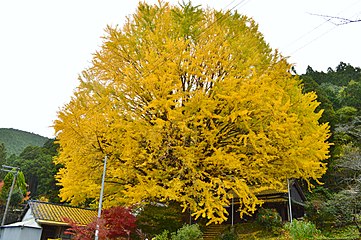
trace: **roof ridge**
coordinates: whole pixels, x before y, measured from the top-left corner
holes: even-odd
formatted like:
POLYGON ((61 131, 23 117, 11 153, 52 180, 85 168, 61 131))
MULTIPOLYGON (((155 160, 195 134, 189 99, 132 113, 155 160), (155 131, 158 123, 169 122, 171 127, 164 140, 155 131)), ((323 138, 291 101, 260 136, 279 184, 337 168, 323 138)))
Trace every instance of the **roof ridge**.
POLYGON ((62 204, 58 204, 34 200, 28 201, 28 206, 30 207, 34 217, 38 223, 46 223, 44 222, 55 224, 67 224, 64 221, 65 218, 68 218, 75 222, 79 224, 85 225, 93 221, 93 218, 96 218, 96 210, 92 209, 86 209, 78 207, 70 206, 62 204))
POLYGON ((76 206, 68 205, 66 202, 65 204, 59 203, 55 203, 42 201, 36 200, 30 200, 29 199, 28 204, 30 203, 34 203, 47 204, 56 206, 67 207, 78 209, 91 210, 96 211, 96 209, 92 208, 85 208, 76 206))

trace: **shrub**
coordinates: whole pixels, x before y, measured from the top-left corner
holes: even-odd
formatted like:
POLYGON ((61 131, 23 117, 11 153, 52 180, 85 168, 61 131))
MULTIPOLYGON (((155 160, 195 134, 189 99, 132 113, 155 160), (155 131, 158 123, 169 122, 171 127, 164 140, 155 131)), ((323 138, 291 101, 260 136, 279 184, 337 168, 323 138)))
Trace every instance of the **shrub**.
MULTIPOLYGON (((178 232, 175 232, 171 233, 171 240, 201 240, 203 239, 201 230, 197 224, 192 224, 194 225, 185 225, 181 228, 176 231, 178 232)), ((168 240, 169 231, 168 230, 164 230, 161 234, 155 235, 157 236, 153 239, 156 240, 168 240)))
POLYGON ((308 214, 307 219, 315 223, 318 228, 340 227, 345 226, 352 224, 355 224, 354 220, 354 214, 356 210, 361 208, 360 195, 358 197, 353 191, 347 190, 343 190, 333 195, 330 198, 323 201, 320 199, 312 200, 307 206, 306 210, 308 214))
POLYGON ((102 213, 102 218, 97 223, 97 219, 85 226, 79 224, 68 218, 64 218, 64 221, 68 223, 70 226, 65 233, 72 235, 74 240, 90 240, 94 239, 95 230, 98 223, 99 225, 99 239, 110 239, 129 238, 131 234, 136 234, 136 220, 135 216, 131 213, 131 209, 123 207, 117 206, 119 207, 108 208, 110 209, 104 209, 102 213))
POLYGON ((169 238, 168 239, 169 232, 166 230, 164 230, 161 234, 154 236, 156 237, 152 240, 168 240, 169 238))
POLYGON ((321 236, 321 234, 320 230, 318 230, 314 224, 310 222, 304 221, 293 220, 293 222, 291 223, 287 223, 285 224, 285 228, 289 233, 292 238, 292 239, 299 240, 303 240, 314 239, 321 236))
POLYGON ((181 228, 175 233, 172 233, 171 239, 174 240, 186 240, 184 239, 191 240, 198 240, 203 239, 201 230, 197 224, 192 224, 194 225, 185 225, 181 228))
POLYGON ((231 229, 225 232, 220 236, 220 240, 237 240, 238 238, 237 234, 235 233, 234 229, 231 229))
POLYGON ((281 231, 282 223, 282 219, 278 212, 274 209, 268 209, 260 208, 257 215, 257 222, 259 223, 263 226, 268 230, 270 230, 274 233, 279 233, 280 229, 281 231))

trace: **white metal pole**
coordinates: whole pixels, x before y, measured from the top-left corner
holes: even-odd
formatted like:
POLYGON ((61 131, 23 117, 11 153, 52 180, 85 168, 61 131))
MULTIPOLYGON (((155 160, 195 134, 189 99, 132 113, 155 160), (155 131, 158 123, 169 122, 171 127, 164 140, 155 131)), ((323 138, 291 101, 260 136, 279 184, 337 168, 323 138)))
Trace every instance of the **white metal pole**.
POLYGON ((232 210, 231 216, 232 218, 231 223, 232 228, 234 224, 234 198, 232 195, 231 212, 232 210))
POLYGON ((101 217, 102 205, 104 190, 104 184, 106 172, 107 156, 105 156, 104 161, 103 172, 102 176, 101 189, 99 202, 98 211, 96 227, 95 234, 95 240, 98 240, 99 238, 99 221, 101 217))
POLYGON ((293 219, 292 214, 292 209, 291 198, 290 183, 289 179, 287 179, 288 195, 289 212, 289 218, 291 219, 289 219, 292 224, 292 217, 293 219))

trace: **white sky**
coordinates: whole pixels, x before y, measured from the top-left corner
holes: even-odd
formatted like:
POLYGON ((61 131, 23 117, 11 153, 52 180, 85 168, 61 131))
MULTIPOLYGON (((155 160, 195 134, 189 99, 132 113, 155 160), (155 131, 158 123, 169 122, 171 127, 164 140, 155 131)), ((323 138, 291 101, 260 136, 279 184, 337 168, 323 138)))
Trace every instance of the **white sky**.
MULTIPOLYGON (((54 132, 51 126, 56 118, 60 108, 69 101, 72 94, 78 83, 77 79, 80 72, 89 66, 93 53, 99 49, 106 25, 123 25, 126 16, 134 13, 139 0, 0 0, 0 128, 14 128, 42 135, 48 137, 54 137, 54 132)), ((308 64, 317 71, 326 71, 328 67, 334 68, 342 61, 357 67, 361 67, 361 22, 344 25, 336 26, 323 18, 308 13, 328 15, 356 19, 361 19, 361 0, 230 0, 218 1, 192 0, 194 5, 210 6, 219 10, 237 9, 239 13, 244 14, 255 19, 266 40, 273 49, 277 48, 284 56, 289 56, 289 62, 295 64, 298 73, 304 73, 308 64)), ((171 0, 171 4, 179 2, 171 0)), ((145 2, 155 3, 155 0, 145 2)))

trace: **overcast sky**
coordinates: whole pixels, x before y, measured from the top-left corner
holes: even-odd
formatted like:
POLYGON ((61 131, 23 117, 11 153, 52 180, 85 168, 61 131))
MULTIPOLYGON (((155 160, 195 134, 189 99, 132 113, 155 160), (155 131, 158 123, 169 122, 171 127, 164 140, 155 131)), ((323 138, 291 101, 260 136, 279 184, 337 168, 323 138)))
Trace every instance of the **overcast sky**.
MULTIPOLYGON (((78 84, 78 74, 89 65, 94 51, 99 50, 106 25, 123 25, 125 17, 135 12, 138 0, 0 0, 0 9, 0 128, 14 128, 42 135, 48 137, 54 137, 54 132, 51 126, 56 118, 58 112, 70 99, 74 90, 78 84)), ((285 56, 289 56, 289 62, 294 64, 298 73, 304 73, 308 64, 315 70, 326 71, 328 67, 334 68, 342 61, 357 67, 361 67, 361 22, 338 26, 328 19, 311 14, 328 15, 353 19, 361 19, 361 0, 231 0, 217 1, 193 0, 194 5, 200 4, 221 10, 236 9, 240 13, 251 17, 259 24, 259 28, 272 48, 277 49, 285 56)), ((157 1, 145 1, 153 4, 157 1)), ((170 1, 175 4, 179 1, 170 1)))

